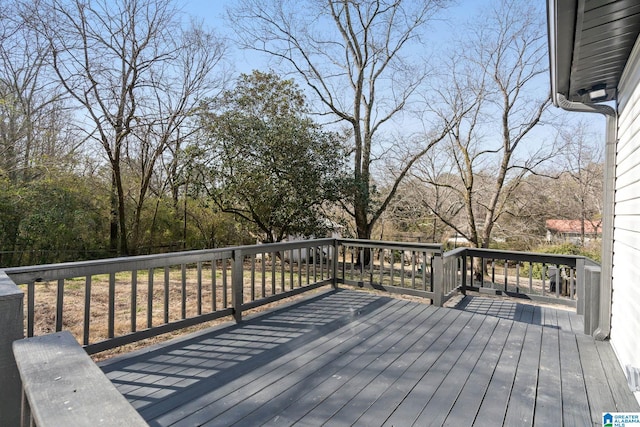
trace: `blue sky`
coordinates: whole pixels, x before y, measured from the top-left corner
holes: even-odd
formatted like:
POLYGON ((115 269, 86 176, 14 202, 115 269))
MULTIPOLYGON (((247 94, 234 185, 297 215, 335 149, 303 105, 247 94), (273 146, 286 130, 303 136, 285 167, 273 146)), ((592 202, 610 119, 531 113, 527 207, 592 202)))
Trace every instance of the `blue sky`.
MULTIPOLYGON (((488 8, 493 0, 459 0, 444 13, 440 15, 438 21, 431 24, 431 29, 429 34, 431 45, 438 49, 446 50, 452 37, 456 35, 456 23, 463 24, 478 15, 481 10, 488 8)), ((237 0, 177 0, 183 7, 185 12, 203 20, 206 26, 213 28, 221 35, 231 35, 232 31, 224 20, 225 7, 234 5, 237 0)), ((265 70, 269 68, 267 58, 255 52, 245 52, 239 51, 230 46, 230 61, 233 65, 236 72, 248 73, 255 69, 265 70)), ((546 125, 534 131, 534 139, 551 137, 548 133, 556 133, 546 125)), ((552 113, 565 116, 570 121, 586 118, 582 115, 563 112, 559 109, 552 107, 552 113)), ((600 122, 600 117, 589 117, 593 130, 597 133, 603 132, 604 121, 600 122)), ((543 96, 549 89, 548 76, 540 79, 539 88, 543 96)), ((531 0, 521 0, 527 4, 531 0)))
MULTIPOLYGON (((442 45, 452 35, 451 22, 464 22, 476 15, 479 10, 487 7, 491 0, 460 0, 438 17, 439 21, 430 25, 433 30, 431 34, 434 45, 442 45)), ((203 20, 205 24, 223 35, 232 34, 232 31, 224 20, 224 14, 226 6, 233 6, 238 0, 178 0, 188 14, 203 20)), ((264 59, 254 53, 246 55, 241 52, 233 52, 234 57, 240 62, 237 66, 241 72, 247 72, 253 69, 260 69, 264 67, 264 59), (244 63, 253 60, 257 63, 244 63)))

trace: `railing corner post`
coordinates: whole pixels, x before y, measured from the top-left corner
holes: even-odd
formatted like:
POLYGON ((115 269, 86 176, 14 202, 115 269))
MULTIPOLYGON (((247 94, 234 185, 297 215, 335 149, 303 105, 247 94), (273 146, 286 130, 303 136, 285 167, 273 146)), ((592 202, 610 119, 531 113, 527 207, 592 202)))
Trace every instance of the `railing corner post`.
POLYGON ((575 291, 577 296, 577 302, 576 311, 578 315, 584 315, 585 313, 586 290, 585 281, 586 276, 585 273, 585 258, 576 258, 576 287, 575 291))
POLYGON ((462 276, 461 293, 466 296, 467 276, 467 256, 465 252, 462 256, 462 276))
POLYGON ((4 272, 0 270, 0 378, 2 378, 2 387, 0 387, 0 425, 7 426, 20 425, 21 415, 22 385, 12 349, 12 343, 23 338, 24 324, 23 307, 24 293, 4 272))
POLYGON ((436 253, 433 259, 433 264, 432 268, 433 272, 433 292, 434 296, 433 303, 436 306, 440 307, 443 305, 444 293, 444 269, 443 262, 442 253, 436 253))
POLYGON ((233 315, 236 322, 239 323, 242 321, 243 289, 244 285, 244 272, 243 261, 244 255, 240 249, 235 249, 232 256, 233 261, 232 268, 232 297, 233 315))
POLYGON ((332 262, 332 285, 333 289, 338 289, 338 280, 337 276, 338 268, 339 246, 339 242, 338 239, 334 239, 333 246, 333 254, 331 262, 332 262))

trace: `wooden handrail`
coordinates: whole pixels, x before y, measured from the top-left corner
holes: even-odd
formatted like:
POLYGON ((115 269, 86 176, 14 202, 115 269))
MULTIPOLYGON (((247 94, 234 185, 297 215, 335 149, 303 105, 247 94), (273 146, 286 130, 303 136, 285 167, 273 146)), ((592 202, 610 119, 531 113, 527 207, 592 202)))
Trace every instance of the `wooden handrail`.
POLYGON ((69 332, 64 331, 53 334, 16 341, 12 345, 22 381, 24 394, 22 414, 22 426, 28 426, 34 424, 39 427, 92 427, 96 425, 132 427, 148 425, 92 360, 69 332))

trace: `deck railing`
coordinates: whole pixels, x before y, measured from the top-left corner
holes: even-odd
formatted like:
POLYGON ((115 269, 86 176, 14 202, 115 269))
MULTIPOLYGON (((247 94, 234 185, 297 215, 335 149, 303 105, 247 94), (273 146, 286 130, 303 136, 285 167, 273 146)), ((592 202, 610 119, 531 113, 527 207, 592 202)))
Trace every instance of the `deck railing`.
POLYGON ((455 273, 451 276, 462 289, 473 289, 485 293, 497 293, 563 304, 577 308, 578 295, 583 295, 584 277, 585 266, 598 266, 596 262, 581 256, 507 251, 473 248, 460 248, 445 254, 448 259, 457 258, 455 273))
POLYGON ((24 290, 26 297, 26 337, 64 330, 70 330, 91 354, 230 315, 240 321, 242 312, 301 292, 332 283, 333 276, 328 254, 334 251, 335 239, 324 239, 273 244, 122 258, 94 261, 13 268, 5 270, 11 279, 24 290))
MULTIPOLYGON (((443 253, 440 245, 337 239, 312 240, 70 263, 12 268, 0 273, 0 319, 3 323, 0 339, 9 343, 21 337, 23 328, 27 338, 66 330, 70 331, 88 354, 94 353, 226 316, 232 316, 240 322, 244 311, 323 286, 344 284, 430 298, 434 305, 442 305, 458 290, 474 289, 482 292, 499 293, 563 303, 577 308, 578 313, 585 314, 585 332, 592 333, 598 326, 599 269, 596 263, 582 257, 462 248, 443 253), (8 312, 14 318, 3 321, 8 312), (25 321, 22 320, 23 293, 25 321)), ((12 353, 0 344, 0 372, 3 378, 18 378, 12 353)), ((15 405, 15 394, 21 395, 20 389, 12 390, 20 382, 16 379, 0 391, 0 404, 15 405)), ((0 423, 16 420, 4 410, 0 423)))
POLYGON ((442 246, 430 244, 387 242, 360 240, 347 240, 343 239, 338 241, 339 254, 336 275, 338 283, 383 290, 389 292, 419 296, 431 299, 435 305, 442 305, 447 295, 442 295, 441 270, 442 246))

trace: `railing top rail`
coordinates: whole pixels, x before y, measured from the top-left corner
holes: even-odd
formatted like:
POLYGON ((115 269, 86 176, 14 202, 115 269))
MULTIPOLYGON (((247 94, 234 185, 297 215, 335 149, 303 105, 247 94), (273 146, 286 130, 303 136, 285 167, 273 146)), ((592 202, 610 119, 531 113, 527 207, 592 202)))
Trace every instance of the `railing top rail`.
POLYGON ((14 282, 4 271, 0 270, 0 300, 6 300, 16 298, 22 298, 24 292, 19 288, 18 288, 14 282))
POLYGON ((68 331, 13 342, 13 349, 25 392, 27 396, 35 423, 39 426, 93 426, 99 419, 103 425, 147 426, 147 424, 139 414, 129 403, 79 345, 73 336, 68 331))
POLYGON ((460 247, 443 253, 443 258, 457 257, 460 256, 465 255, 468 249, 469 248, 464 247, 460 247))
POLYGON ((34 281, 58 280, 57 279, 135 270, 142 270, 173 265, 195 263, 195 262, 217 260, 232 257, 234 251, 240 251, 247 255, 291 249, 303 248, 311 246, 330 245, 335 244, 335 239, 327 238, 325 239, 304 240, 263 244, 168 253, 164 254, 145 255, 73 262, 28 266, 7 268, 3 270, 17 283, 26 283, 34 281))
POLYGON ((387 248, 395 248, 399 250, 422 250, 432 252, 442 252, 442 245, 438 244, 418 243, 397 242, 391 241, 366 240, 358 239, 337 239, 338 243, 344 244, 342 243, 350 244, 361 247, 367 247, 374 248, 383 246, 387 248))
MULTIPOLYGON (((466 248, 459 255, 464 255, 487 258, 520 261, 539 262, 549 264, 558 264, 570 266, 575 266, 578 259, 587 259, 583 256, 577 255, 553 254, 526 252, 511 251, 479 248, 466 248)), ((596 265, 595 261, 590 261, 596 265)), ((445 256, 450 253, 448 251, 445 256)))
POLYGON ((178 252, 163 254, 145 255, 73 262, 17 267, 8 268, 3 270, 17 283, 27 283, 33 281, 57 280, 56 279, 134 270, 141 270, 178 264, 229 258, 232 253, 229 247, 217 249, 178 252))
POLYGON ((227 248, 233 250, 239 250, 246 254, 254 254, 270 252, 274 252, 282 250, 286 250, 302 248, 306 248, 314 246, 333 245, 337 240, 333 238, 323 238, 321 239, 314 239, 302 240, 286 241, 271 243, 266 243, 254 245, 249 245, 227 248))

